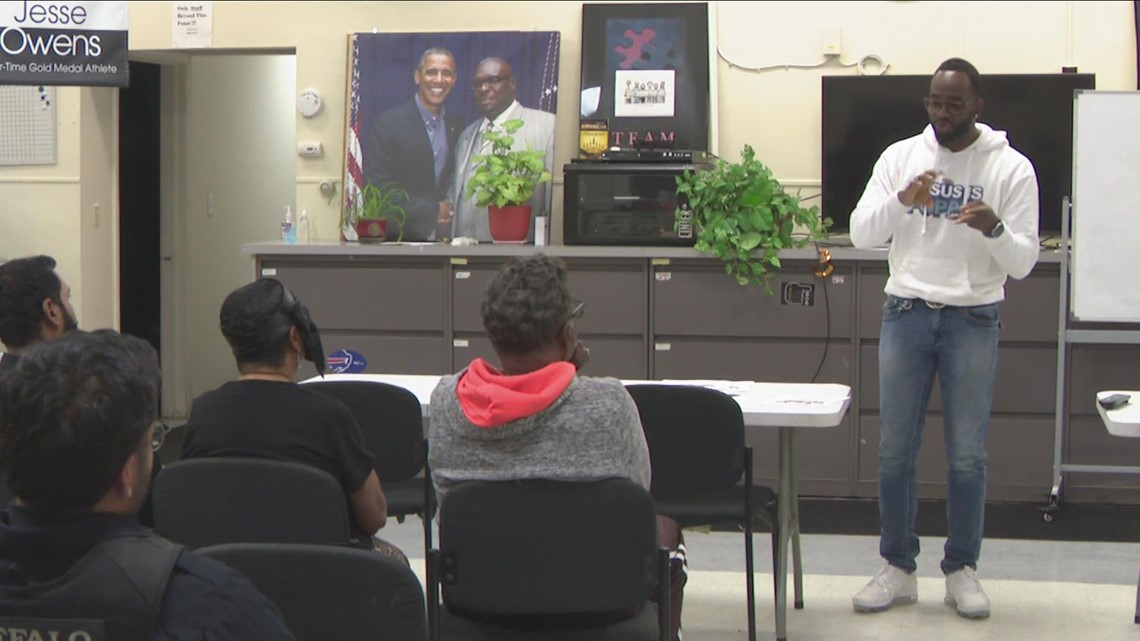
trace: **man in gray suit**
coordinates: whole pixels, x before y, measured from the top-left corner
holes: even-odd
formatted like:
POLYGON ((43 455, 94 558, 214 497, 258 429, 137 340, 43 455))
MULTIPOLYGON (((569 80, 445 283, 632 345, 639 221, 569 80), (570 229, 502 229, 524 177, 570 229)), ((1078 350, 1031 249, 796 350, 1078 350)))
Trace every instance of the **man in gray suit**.
MULTIPOLYGON (((546 170, 552 171, 555 116, 549 112, 523 107, 516 99, 516 83, 511 66, 503 58, 485 58, 477 67, 471 85, 476 104, 485 117, 471 124, 462 132, 456 145, 456 170, 449 193, 449 199, 455 204, 452 237, 472 237, 482 242, 491 241, 487 208, 478 206, 465 192, 467 180, 474 170, 476 155, 490 153, 490 142, 483 139, 483 132, 490 130, 503 132, 503 122, 519 118, 525 123, 514 135, 514 150, 544 150, 546 170)), ((549 216, 551 199, 550 183, 539 183, 532 199, 532 216, 549 216)), ((533 222, 527 236, 529 242, 534 240, 533 222)))

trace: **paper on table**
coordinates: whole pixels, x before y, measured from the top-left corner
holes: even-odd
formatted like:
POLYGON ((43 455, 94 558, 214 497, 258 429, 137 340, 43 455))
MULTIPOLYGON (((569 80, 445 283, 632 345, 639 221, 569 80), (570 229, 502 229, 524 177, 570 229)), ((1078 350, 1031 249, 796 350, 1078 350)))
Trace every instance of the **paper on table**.
POLYGON ((803 394, 789 395, 780 396, 764 401, 767 403, 786 405, 812 406, 834 404, 843 402, 846 398, 837 398, 833 396, 815 396, 803 394))
POLYGON ((661 382, 665 384, 699 386, 717 390, 733 396, 742 396, 747 394, 755 383, 751 381, 708 380, 698 380, 686 379, 684 380, 662 380, 661 382))

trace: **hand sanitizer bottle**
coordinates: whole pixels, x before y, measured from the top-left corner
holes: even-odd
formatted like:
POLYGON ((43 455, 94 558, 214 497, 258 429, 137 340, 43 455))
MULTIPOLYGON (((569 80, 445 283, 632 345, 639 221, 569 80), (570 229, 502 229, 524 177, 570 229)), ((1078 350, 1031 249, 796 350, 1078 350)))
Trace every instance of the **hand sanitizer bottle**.
POLYGON ((303 207, 302 211, 298 219, 297 230, 297 238, 303 243, 307 244, 312 243, 310 221, 307 211, 307 207, 303 207))
POLYGON ((285 217, 284 221, 281 225, 282 242, 286 244, 296 244, 296 230, 294 226, 293 217, 290 206, 286 205, 285 208, 285 217))

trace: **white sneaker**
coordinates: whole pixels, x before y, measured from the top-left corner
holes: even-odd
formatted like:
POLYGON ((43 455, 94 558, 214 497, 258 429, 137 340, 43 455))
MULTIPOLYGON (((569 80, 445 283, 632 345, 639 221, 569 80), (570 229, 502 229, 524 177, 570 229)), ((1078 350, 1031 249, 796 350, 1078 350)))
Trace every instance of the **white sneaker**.
POLYGON ((981 586, 974 569, 967 566, 960 570, 946 575, 946 590, 945 603, 954 607, 960 616, 974 619, 987 618, 990 614, 990 601, 981 586))
POLYGON ((915 574, 888 564, 872 578, 868 584, 853 597, 853 607, 856 612, 878 612, 886 610, 896 604, 911 604, 917 602, 917 582, 915 574))

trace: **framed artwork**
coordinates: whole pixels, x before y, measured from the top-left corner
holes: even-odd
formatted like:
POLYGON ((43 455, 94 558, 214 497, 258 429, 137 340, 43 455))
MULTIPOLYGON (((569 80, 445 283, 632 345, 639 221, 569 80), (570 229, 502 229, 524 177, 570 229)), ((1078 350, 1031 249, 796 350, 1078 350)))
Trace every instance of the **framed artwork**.
MULTIPOLYGON (((523 120, 523 127, 515 135, 515 148, 544 149, 549 171, 552 167, 558 84, 560 33, 536 32, 360 33, 349 36, 349 76, 342 220, 379 192, 403 209, 407 219, 400 226, 388 224, 383 240, 436 241, 462 236, 488 240, 485 208, 479 209, 465 193, 474 158, 485 151, 481 135, 488 125, 499 127, 504 120, 523 120)), ((550 184, 541 184, 532 201, 535 216, 549 215, 551 204, 550 184)), ((342 240, 363 239, 352 224, 342 224, 342 240)))
POLYGON ((609 146, 624 148, 664 148, 709 150, 710 80, 709 42, 709 8, 706 3, 614 4, 590 4, 583 4, 583 26, 580 122, 608 121, 609 146))

